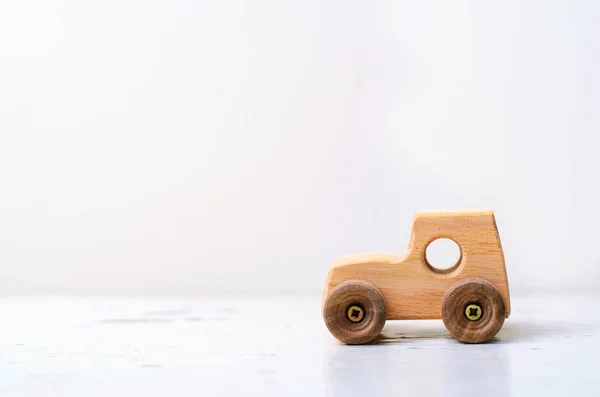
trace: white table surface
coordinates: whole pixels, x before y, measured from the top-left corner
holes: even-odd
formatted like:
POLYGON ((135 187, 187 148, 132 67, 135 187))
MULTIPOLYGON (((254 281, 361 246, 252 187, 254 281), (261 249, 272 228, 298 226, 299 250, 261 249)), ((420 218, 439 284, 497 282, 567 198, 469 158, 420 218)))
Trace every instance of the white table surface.
POLYGON ((196 397, 215 396, 472 396, 600 396, 600 296, 595 296, 513 298, 513 313, 493 342, 483 345, 464 345, 450 338, 441 321, 387 322, 380 344, 365 346, 346 346, 339 343, 328 333, 320 316, 320 298, 271 297, 168 299, 92 299, 18 298, 0 299, 0 396, 192 396, 196 397))

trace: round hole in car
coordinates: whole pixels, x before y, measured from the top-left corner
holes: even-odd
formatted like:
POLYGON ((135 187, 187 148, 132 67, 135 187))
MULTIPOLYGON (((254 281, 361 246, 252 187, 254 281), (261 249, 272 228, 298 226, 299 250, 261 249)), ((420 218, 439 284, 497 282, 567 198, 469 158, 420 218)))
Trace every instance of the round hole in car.
POLYGON ((443 273, 450 272, 454 267, 458 265, 461 259, 461 250, 458 244, 454 241, 448 238, 438 238, 429 243, 425 251, 425 258, 429 266, 435 271, 443 273))

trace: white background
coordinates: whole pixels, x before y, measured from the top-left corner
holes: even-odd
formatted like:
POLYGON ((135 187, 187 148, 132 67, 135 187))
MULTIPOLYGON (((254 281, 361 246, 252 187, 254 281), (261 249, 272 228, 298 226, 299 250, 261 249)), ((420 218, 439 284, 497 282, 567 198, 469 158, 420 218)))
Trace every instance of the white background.
POLYGON ((576 292, 600 289, 599 223, 600 39, 600 4, 596 2, 365 1, 155 1, 111 0, 99 2, 31 0, 0 3, 0 294, 179 294, 271 292, 320 293, 329 264, 339 254, 364 251, 403 252, 407 245, 414 210, 492 208, 496 213, 513 293, 544 291, 576 292))

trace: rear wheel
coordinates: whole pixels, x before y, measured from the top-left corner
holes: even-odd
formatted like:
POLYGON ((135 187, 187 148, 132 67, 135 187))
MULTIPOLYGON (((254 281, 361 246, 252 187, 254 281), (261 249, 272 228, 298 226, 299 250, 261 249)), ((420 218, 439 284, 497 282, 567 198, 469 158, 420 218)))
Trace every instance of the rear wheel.
POLYGON ((445 326, 454 338, 465 343, 480 343, 488 341, 495 336, 502 326, 504 321, 506 312, 504 300, 499 292, 490 282, 480 279, 466 279, 457 283, 448 290, 443 300, 442 315, 445 326))
POLYGON ((351 280, 342 283, 335 287, 325 301, 323 315, 327 327, 333 336, 347 344, 364 344, 373 341, 380 333, 386 321, 386 310, 384 298, 380 291, 370 283, 359 280, 351 280))

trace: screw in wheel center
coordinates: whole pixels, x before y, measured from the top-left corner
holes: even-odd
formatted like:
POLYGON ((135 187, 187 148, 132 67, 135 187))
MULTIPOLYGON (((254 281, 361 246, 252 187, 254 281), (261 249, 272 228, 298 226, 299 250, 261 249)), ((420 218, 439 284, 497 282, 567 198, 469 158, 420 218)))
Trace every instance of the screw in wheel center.
POLYGON ((468 305, 467 306, 465 310, 465 316, 471 321, 476 321, 480 319, 482 315, 482 308, 477 304, 473 303, 468 305))
POLYGON ((364 317, 364 309, 361 307, 357 305, 353 305, 348 308, 347 312, 347 316, 349 320, 355 323, 361 322, 364 317))

